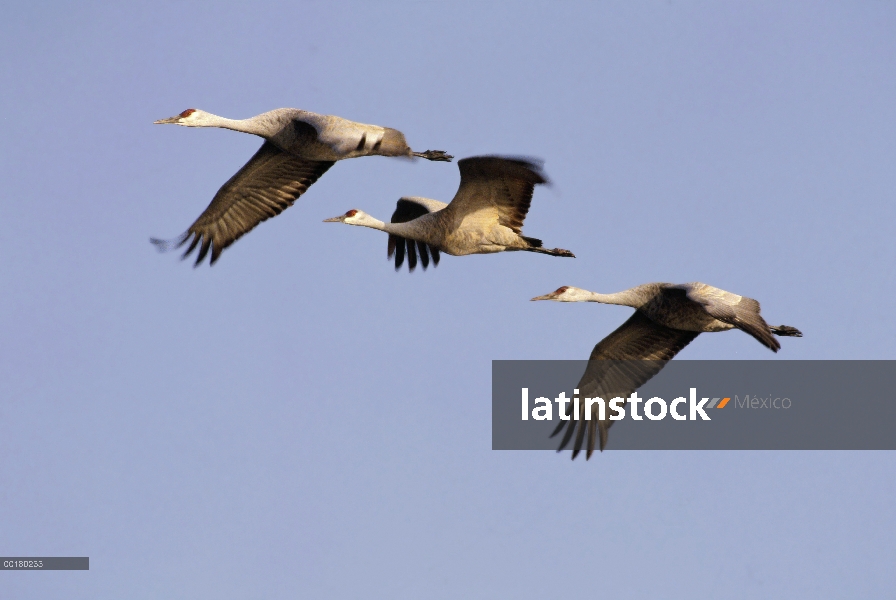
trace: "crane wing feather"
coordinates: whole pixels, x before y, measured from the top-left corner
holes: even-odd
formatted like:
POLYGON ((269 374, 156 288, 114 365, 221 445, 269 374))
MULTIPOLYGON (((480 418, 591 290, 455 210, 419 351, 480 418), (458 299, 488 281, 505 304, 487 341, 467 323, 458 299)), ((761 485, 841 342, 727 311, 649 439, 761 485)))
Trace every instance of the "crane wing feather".
MULTIPOLYGON (((640 311, 636 311, 626 322, 597 344, 590 355, 588 365, 577 387, 581 399, 579 420, 562 421, 551 435, 557 435, 563 428, 567 428, 558 450, 565 449, 577 428, 578 432, 573 449, 573 459, 580 452, 587 436, 587 457, 591 456, 599 439, 599 449, 603 450, 607 442, 608 430, 613 421, 597 419, 585 420, 585 398, 601 398, 608 402, 617 397, 626 398, 657 374, 680 351, 696 338, 699 332, 673 329, 656 323, 640 311)), ((571 412, 571 402, 568 406, 571 412)))
POLYGON ((749 334, 765 346, 776 353, 780 348, 780 344, 773 334, 770 327, 760 314, 760 303, 754 299, 745 297, 739 297, 729 293, 713 293, 694 287, 685 287, 688 299, 701 305, 708 314, 718 320, 734 326, 749 334), (738 301, 731 301, 736 297, 738 301))
MULTIPOLYGON (((389 233, 388 242, 388 258, 395 257, 395 270, 399 271, 407 255, 409 271, 412 272, 417 266, 417 252, 419 252, 424 271, 428 267, 431 257, 434 265, 438 265, 440 259, 439 250, 422 242, 418 242, 389 233)), ((391 223, 403 223, 411 221, 429 213, 438 211, 445 207, 444 203, 434 200, 419 198, 400 198, 397 203, 396 208, 391 218, 391 223)))
POLYGON ((183 257, 187 257, 201 241, 200 249, 195 265, 199 265, 211 249, 211 264, 215 263, 223 250, 263 221, 280 213, 288 207, 335 163, 330 161, 316 161, 300 158, 282 151, 274 144, 266 141, 251 159, 221 187, 207 208, 180 238, 169 242, 153 239, 153 243, 163 250, 181 246, 192 238, 191 242, 183 257))
POLYGON ((463 159, 458 162, 461 178, 459 189, 450 205, 452 210, 459 215, 475 213, 488 209, 493 209, 493 218, 500 224, 520 234, 523 222, 529 210, 535 185, 549 182, 541 170, 541 162, 535 159, 492 156, 480 156, 463 159))

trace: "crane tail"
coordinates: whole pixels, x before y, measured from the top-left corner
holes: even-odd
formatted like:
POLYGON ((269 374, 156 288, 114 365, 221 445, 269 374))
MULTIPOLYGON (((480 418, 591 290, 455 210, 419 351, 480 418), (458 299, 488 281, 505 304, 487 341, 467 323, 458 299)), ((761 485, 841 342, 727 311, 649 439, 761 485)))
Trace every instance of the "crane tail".
POLYGON ((542 248, 543 244, 543 241, 539 239, 525 236, 519 236, 530 245, 530 248, 542 248))

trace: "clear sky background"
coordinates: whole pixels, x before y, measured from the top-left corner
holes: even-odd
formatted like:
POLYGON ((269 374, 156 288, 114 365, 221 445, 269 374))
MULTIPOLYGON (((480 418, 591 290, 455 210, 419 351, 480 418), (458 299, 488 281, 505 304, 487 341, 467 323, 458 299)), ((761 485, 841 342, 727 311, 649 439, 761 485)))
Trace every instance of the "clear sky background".
POLYGON ((452 2, 193 4, 4 3, 0 19, 0 555, 90 556, 90 572, 0 572, 0 598, 543 598, 586 594, 614 598, 884 598, 896 589, 896 454, 883 452, 609 452, 572 462, 568 453, 491 451, 490 369, 492 359, 579 359, 631 313, 622 307, 527 302, 564 284, 608 293, 651 281, 701 281, 760 300, 767 320, 799 327, 806 337, 785 340, 777 357, 741 331, 701 336, 680 354, 681 359, 895 359, 896 348, 894 223, 896 219, 896 6, 887 2, 452 2), (149 236, 174 237, 198 217, 219 187, 257 150, 260 139, 228 131, 151 125, 190 107, 240 119, 279 107, 296 107, 401 129, 416 150, 443 149, 458 157, 496 152, 541 157, 554 186, 537 188, 524 232, 577 254, 572 260, 525 253, 443 259, 436 270, 395 273, 387 259, 384 233, 320 222, 356 207, 386 220, 402 194, 450 200, 458 185, 457 165, 376 157, 339 162, 291 208, 228 248, 215 267, 195 268, 150 246, 149 236))

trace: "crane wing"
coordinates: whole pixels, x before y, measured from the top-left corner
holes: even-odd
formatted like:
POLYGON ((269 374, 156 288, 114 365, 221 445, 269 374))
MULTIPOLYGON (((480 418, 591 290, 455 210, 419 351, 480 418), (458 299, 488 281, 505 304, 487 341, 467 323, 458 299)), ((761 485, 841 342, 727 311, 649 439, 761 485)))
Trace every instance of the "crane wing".
POLYGON ((458 162, 461 178, 460 186, 449 207, 457 215, 461 217, 478 212, 484 220, 495 221, 519 234, 530 206, 535 185, 547 183, 547 179, 541 170, 541 162, 533 159, 499 157, 494 156, 480 156, 463 159, 458 162))
POLYGON ((190 240, 189 245, 182 258, 186 257, 201 243, 195 266, 199 266, 211 247, 211 264, 215 263, 223 250, 263 221, 280 213, 288 207, 335 163, 330 161, 316 161, 299 158, 283 151, 267 140, 251 159, 221 187, 208 207, 180 238, 170 241, 151 239, 163 251, 180 247, 190 240))
MULTIPOLYGON (((399 271, 407 254, 409 271, 413 272, 417 264, 417 252, 418 250, 424 271, 428 266, 431 252, 433 264, 438 266, 440 256, 438 248, 414 240, 403 238, 393 234, 389 234, 388 241, 388 258, 395 257, 395 270, 399 271)), ((422 198, 400 198, 397 203, 396 208, 391 218, 391 223, 403 223, 411 221, 424 215, 439 211, 448 205, 439 201, 422 198)))
MULTIPOLYGON (((609 426, 614 422, 609 419, 609 406, 606 420, 600 420, 593 414, 591 420, 585 420, 585 398, 602 398, 608 403, 615 397, 626 398, 657 374, 675 355, 697 337, 699 332, 672 329, 654 322, 641 312, 637 310, 626 322, 597 344, 590 355, 587 367, 578 385, 580 404, 579 420, 562 421, 551 435, 556 436, 565 426, 566 430, 558 451, 564 449, 578 428, 573 449, 573 459, 581 451, 587 430, 587 459, 593 452, 599 436, 600 451, 606 447, 609 426)), ((571 413, 571 402, 568 406, 567 414, 571 413)))
POLYGON ((710 286, 702 286, 686 285, 681 287, 686 291, 688 299, 701 305, 709 315, 718 320, 732 325, 752 336, 765 346, 776 353, 780 348, 780 344, 773 335, 770 327, 760 314, 760 303, 753 299, 736 295, 710 286))

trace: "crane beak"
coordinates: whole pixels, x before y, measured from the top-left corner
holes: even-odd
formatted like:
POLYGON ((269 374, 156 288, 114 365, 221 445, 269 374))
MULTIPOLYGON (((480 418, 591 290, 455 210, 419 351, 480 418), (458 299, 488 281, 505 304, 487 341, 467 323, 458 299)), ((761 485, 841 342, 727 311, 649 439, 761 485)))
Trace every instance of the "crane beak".
POLYGON ((178 115, 173 117, 154 121, 153 124, 176 124, 182 118, 178 115))
POLYGON ((341 215, 336 217, 330 218, 323 220, 324 223, 331 222, 344 222, 345 216, 346 215, 341 215))
POLYGON ((538 296, 533 298, 532 297, 530 301, 548 300, 550 300, 554 299, 554 294, 553 292, 551 293, 546 295, 538 296))

